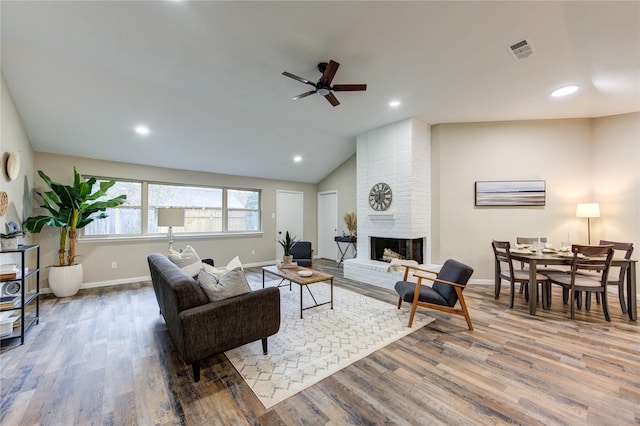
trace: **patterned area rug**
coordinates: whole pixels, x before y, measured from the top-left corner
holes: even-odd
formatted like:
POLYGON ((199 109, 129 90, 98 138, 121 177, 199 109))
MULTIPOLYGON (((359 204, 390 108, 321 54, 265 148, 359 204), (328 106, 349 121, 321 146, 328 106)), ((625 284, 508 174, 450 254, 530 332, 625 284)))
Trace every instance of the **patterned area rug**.
MULTIPOLYGON (((300 286, 293 284, 290 292, 289 286, 280 288, 281 300, 281 326, 279 332, 268 339, 268 355, 263 355, 260 340, 224 353, 267 409, 301 391, 360 359, 433 321, 432 317, 417 312, 412 329, 407 327, 409 310, 406 304, 399 311, 395 305, 383 302, 334 286, 334 310, 326 305, 304 311, 304 319, 300 320, 300 286)), ((330 287, 328 283, 316 283, 309 287, 319 304, 330 300, 330 287)), ((307 289, 303 287, 303 306, 309 306, 315 304, 307 289)), ((261 288, 262 283, 249 282, 252 288, 261 288)), ((280 280, 267 282, 266 286, 277 286, 280 280)))

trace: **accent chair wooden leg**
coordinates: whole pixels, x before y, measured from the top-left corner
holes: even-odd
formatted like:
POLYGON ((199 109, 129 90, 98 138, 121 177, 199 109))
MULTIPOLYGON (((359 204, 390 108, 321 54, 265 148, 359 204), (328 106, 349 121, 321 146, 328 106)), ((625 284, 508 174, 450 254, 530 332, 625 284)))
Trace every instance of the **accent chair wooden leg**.
POLYGON ((267 338, 263 338, 262 341, 263 354, 266 355, 267 355, 268 351, 267 350, 267 338))
POLYGON ((398 309, 400 309, 402 304, 403 300, 400 296, 398 302, 397 308, 398 306, 398 309))
MULTIPOLYGON (((469 330, 473 330, 473 328, 470 316, 464 299, 462 295, 462 290, 458 291, 458 298, 465 317, 469 330)), ((457 287, 456 290, 460 290, 457 287)))
POLYGON ((200 378, 200 362, 198 361, 196 361, 192 363, 192 367, 194 378, 194 382, 199 382, 200 378))

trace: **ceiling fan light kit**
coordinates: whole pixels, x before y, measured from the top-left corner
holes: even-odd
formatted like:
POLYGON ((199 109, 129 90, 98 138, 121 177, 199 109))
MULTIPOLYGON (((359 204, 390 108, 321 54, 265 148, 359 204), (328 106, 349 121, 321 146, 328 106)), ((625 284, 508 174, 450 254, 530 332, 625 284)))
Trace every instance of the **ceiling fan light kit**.
POLYGON ((368 85, 364 84, 338 84, 331 86, 332 81, 340 65, 340 64, 330 59, 329 63, 323 62, 319 63, 317 67, 319 71, 323 74, 316 83, 290 73, 286 71, 282 73, 283 75, 314 87, 315 89, 293 97, 292 100, 298 100, 313 94, 318 94, 325 97, 334 107, 340 104, 340 103, 332 92, 337 91, 365 91, 368 85))

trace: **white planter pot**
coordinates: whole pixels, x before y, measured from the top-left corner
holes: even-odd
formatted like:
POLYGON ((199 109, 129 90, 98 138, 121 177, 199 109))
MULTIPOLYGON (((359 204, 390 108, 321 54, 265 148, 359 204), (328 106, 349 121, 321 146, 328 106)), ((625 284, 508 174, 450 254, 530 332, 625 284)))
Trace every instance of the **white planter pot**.
POLYGON ((18 244, 18 237, 14 237, 16 238, 4 238, 0 239, 0 246, 2 250, 14 250, 17 248, 18 244))
POLYGON ((283 256, 283 262, 285 265, 289 265, 291 264, 293 260, 293 256, 291 255, 287 256, 283 256))
POLYGON ((79 290, 83 281, 83 269, 81 264, 75 264, 77 265, 65 266, 53 266, 49 268, 48 284, 53 293, 58 297, 66 297, 75 295, 79 290))

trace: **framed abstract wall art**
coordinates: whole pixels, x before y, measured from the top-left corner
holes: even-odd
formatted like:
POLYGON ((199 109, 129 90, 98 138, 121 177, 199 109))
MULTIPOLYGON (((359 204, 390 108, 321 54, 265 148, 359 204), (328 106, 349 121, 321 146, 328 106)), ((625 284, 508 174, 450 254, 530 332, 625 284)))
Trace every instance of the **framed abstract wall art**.
POLYGON ((483 207, 486 206, 544 206, 546 199, 546 182, 543 180, 525 180, 521 181, 475 181, 475 206, 483 207))

